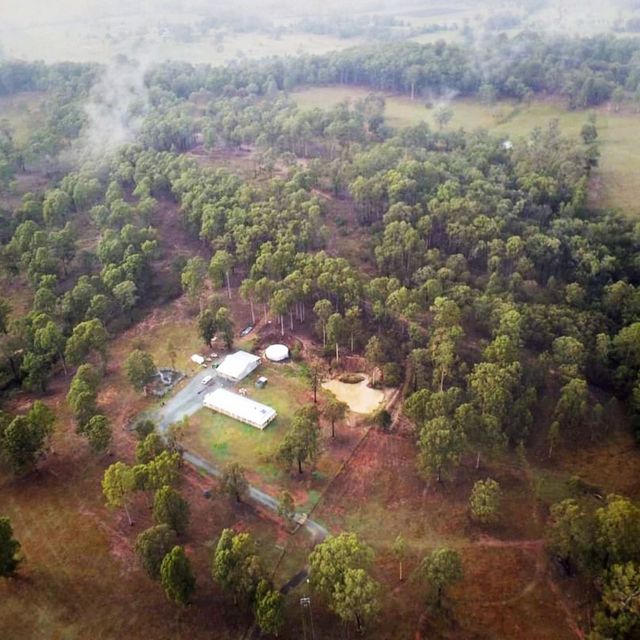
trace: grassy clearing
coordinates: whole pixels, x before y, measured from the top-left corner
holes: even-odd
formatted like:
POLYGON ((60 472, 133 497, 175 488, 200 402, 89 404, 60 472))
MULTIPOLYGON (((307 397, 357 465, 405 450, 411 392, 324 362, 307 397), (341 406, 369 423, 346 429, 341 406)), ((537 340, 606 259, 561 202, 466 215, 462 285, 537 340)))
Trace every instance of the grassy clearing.
MULTIPOLYGON (((122 521, 121 514, 108 512, 101 503, 99 480, 103 469, 111 460, 94 460, 77 441, 72 461, 68 455, 72 445, 71 438, 64 442, 58 441, 56 457, 44 465, 40 476, 17 480, 7 477, 0 478, 3 501, 3 513, 11 517, 16 535, 22 543, 26 561, 18 581, 0 583, 0 638, 140 638, 166 637, 167 633, 178 636, 188 630, 195 637, 206 637, 200 622, 182 621, 176 618, 159 587, 149 581, 137 568, 132 553, 133 539, 149 523, 146 509, 136 512, 137 525, 131 529, 122 521)), ((190 551, 196 562, 203 596, 212 590, 206 583, 206 555, 197 543, 190 551)))
POLYGON ((616 493, 636 499, 640 498, 640 478, 637 473, 640 468, 640 450, 628 430, 622 428, 618 428, 606 435, 602 441, 592 445, 588 445, 578 448, 564 449, 558 452, 557 457, 553 462, 555 467, 565 473, 567 477, 578 475, 605 493, 616 493))
MULTIPOLYGON (((590 188, 591 203, 595 206, 617 208, 631 216, 640 216, 640 181, 636 180, 640 165, 637 150, 640 145, 640 116, 632 113, 616 113, 608 107, 602 107, 596 111, 601 154, 600 165, 594 173, 590 188)), ((548 101, 535 101, 528 105, 514 105, 505 102, 489 107, 473 100, 462 99, 453 101, 451 105, 454 113, 449 128, 461 127, 467 130, 485 128, 494 133, 507 136, 526 136, 535 126, 544 126, 552 119, 557 118, 564 133, 577 137, 587 117, 587 111, 568 111, 560 104, 548 101)), ((395 127, 409 126, 423 121, 435 128, 434 110, 425 108, 424 100, 418 99, 412 101, 406 96, 386 96, 386 118, 389 125, 395 127)), ((347 98, 354 100, 366 96, 369 92, 367 88, 330 86, 305 89, 293 94, 294 99, 303 108, 317 106, 321 108, 328 108, 347 98)))
POLYGON ((63 23, 36 26, 28 29, 7 30, 3 35, 3 44, 11 57, 29 59, 41 59, 48 63, 65 61, 106 63, 120 53, 133 52, 159 60, 183 60, 196 63, 223 64, 243 58, 259 58, 276 55, 293 55, 301 53, 319 54, 360 44, 360 39, 343 39, 326 35, 302 34, 286 34, 278 38, 272 37, 265 33, 226 33, 221 42, 214 34, 188 42, 182 42, 147 31, 149 24, 147 15, 127 16, 127 25, 85 23, 79 22, 72 27, 63 23))
POLYGON ((24 92, 13 95, 0 97, 0 121, 6 120, 13 130, 16 143, 22 145, 26 143, 35 126, 41 121, 44 115, 44 101, 46 98, 46 92, 24 92))
MULTIPOLYGON (((495 637, 506 638, 575 638, 564 602, 556 596, 547 580, 547 559, 542 545, 543 523, 537 514, 537 499, 515 456, 486 465, 476 472, 470 460, 454 481, 428 486, 416 474, 415 448, 411 440, 372 431, 346 471, 337 478, 314 515, 335 530, 353 530, 375 549, 375 576, 385 585, 384 611, 379 637, 414 637, 419 627, 423 637, 461 638, 495 637), (407 541, 407 557, 404 564, 405 576, 409 575, 425 555, 436 547, 444 545, 458 549, 463 559, 465 578, 451 593, 452 615, 440 628, 429 628, 438 620, 425 615, 420 582, 398 580, 398 566, 390 548, 398 533, 407 541), (503 488, 501 523, 485 527, 471 523, 468 518, 467 501, 474 481, 488 476, 497 479, 503 488), (525 622, 532 619, 544 621, 534 627, 525 622)), ((325 637, 333 637, 327 628, 325 637)))
POLYGON ((123 334, 112 343, 110 364, 100 395, 101 406, 114 425, 114 455, 93 457, 83 439, 75 435, 72 421, 63 400, 65 386, 57 383, 46 398, 60 416, 53 446, 55 452, 40 464, 40 472, 21 479, 0 473, 1 513, 11 518, 17 538, 21 541, 26 560, 16 581, 0 581, 0 638, 64 638, 70 640, 86 638, 203 638, 239 638, 246 629, 246 613, 226 605, 227 599, 213 583, 210 574, 211 554, 222 527, 251 532, 257 541, 266 568, 278 585, 285 582, 305 564, 310 542, 304 530, 292 538, 281 527, 276 518, 249 505, 237 505, 217 492, 209 501, 202 492, 216 484, 187 467, 180 489, 189 498, 192 525, 181 541, 192 560, 198 581, 194 605, 183 615, 167 601, 159 585, 150 581, 138 568, 132 549, 137 535, 152 524, 148 498, 138 494, 129 504, 135 526, 129 527, 123 510, 109 511, 104 505, 99 483, 106 467, 118 459, 132 461, 134 445, 131 435, 120 428, 121 416, 138 413, 150 401, 129 389, 119 365, 134 346, 147 347, 158 361, 162 361, 166 341, 174 336, 180 360, 196 350, 178 301, 123 334))
POLYGON ((247 506, 237 507, 224 497, 215 497, 210 502, 203 498, 197 481, 183 483, 181 490, 189 496, 193 525, 181 541, 193 562, 197 580, 196 600, 187 615, 182 615, 166 599, 159 585, 149 580, 138 567, 133 551, 135 536, 152 524, 146 500, 138 499, 130 506, 135 525, 129 528, 122 510, 111 512, 103 507, 99 486, 103 468, 114 459, 95 460, 72 435, 57 441, 55 457, 43 464, 41 475, 18 480, 0 476, 0 490, 3 496, 2 513, 12 519, 16 536, 20 539, 26 559, 17 581, 0 581, 0 637, 18 640, 24 638, 116 638, 147 639, 173 637, 210 638, 213 628, 217 639, 240 638, 246 622, 241 612, 221 605, 227 599, 213 583, 210 574, 211 553, 223 527, 252 532, 267 570, 279 584, 287 580, 304 564, 308 549, 308 537, 303 534, 291 539, 277 524, 247 506), (73 460, 68 456, 74 443, 73 460))
POLYGON ((188 441, 217 460, 225 462, 232 460, 239 462, 248 468, 254 468, 257 460, 260 466, 265 465, 264 472, 271 468, 271 464, 267 462, 277 448, 290 424, 296 410, 303 404, 305 388, 299 377, 299 368, 292 364, 278 366, 265 364, 238 385, 248 390, 248 397, 276 409, 278 416, 266 429, 262 431, 223 415, 204 409, 196 414, 190 421, 188 441), (269 377, 269 384, 263 389, 255 389, 255 381, 260 374, 269 377))
POLYGON ((238 462, 244 467, 251 482, 275 495, 285 487, 294 492, 299 509, 309 509, 317 501, 321 489, 337 468, 337 463, 329 456, 321 456, 311 473, 306 467, 302 478, 297 478, 297 472, 288 472, 276 463, 275 455, 292 421, 295 411, 309 400, 307 387, 298 365, 292 363, 283 365, 265 364, 238 385, 248 389, 250 398, 276 409, 278 416, 265 430, 261 431, 223 415, 204 409, 191 418, 184 441, 186 447, 217 464, 238 462), (259 374, 269 378, 269 384, 264 389, 256 389, 254 383, 259 374))

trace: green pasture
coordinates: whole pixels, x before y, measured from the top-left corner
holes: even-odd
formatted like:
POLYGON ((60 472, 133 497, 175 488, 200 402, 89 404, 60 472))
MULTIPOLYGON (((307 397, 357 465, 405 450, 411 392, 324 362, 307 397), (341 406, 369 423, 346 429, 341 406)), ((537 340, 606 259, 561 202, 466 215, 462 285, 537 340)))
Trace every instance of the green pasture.
MULTIPOLYGON (((606 105, 596 111, 601 155, 599 167, 594 171, 590 187, 590 201, 594 206, 618 208, 628 216, 640 216, 640 115, 627 111, 616 112, 606 105)), ((588 116, 588 111, 569 111, 556 101, 534 101, 529 104, 512 104, 508 102, 486 105, 472 99, 453 99, 450 104, 454 114, 448 128, 463 128, 469 131, 479 128, 485 128, 494 133, 510 137, 526 136, 535 126, 544 126, 552 119, 558 119, 563 133, 576 137, 588 116)), ((417 98, 413 101, 404 96, 387 95, 385 112, 387 123, 396 128, 413 125, 423 121, 437 128, 434 118, 434 108, 427 108, 425 98, 417 98)), ((319 107, 328 108, 345 99, 357 100, 371 92, 366 88, 331 86, 302 89, 292 94, 299 106, 303 108, 319 107)))
POLYGON ((31 134, 36 127, 40 125, 44 115, 44 101, 46 98, 46 92, 23 92, 8 96, 0 96, 0 125, 3 121, 9 124, 12 130, 15 142, 19 145, 26 144, 31 134))

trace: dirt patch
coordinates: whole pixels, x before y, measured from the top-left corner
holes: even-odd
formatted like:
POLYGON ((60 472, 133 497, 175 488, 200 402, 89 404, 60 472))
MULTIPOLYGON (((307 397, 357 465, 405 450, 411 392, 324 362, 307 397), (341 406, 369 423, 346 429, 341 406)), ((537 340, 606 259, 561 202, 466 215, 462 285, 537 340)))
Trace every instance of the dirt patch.
POLYGON ((357 383, 348 383, 342 382, 338 379, 334 379, 323 383, 322 387, 331 392, 340 400, 347 403, 353 412, 361 414, 368 414, 372 413, 384 404, 387 395, 385 391, 374 389, 368 386, 369 380, 368 376, 363 374, 363 380, 357 383))

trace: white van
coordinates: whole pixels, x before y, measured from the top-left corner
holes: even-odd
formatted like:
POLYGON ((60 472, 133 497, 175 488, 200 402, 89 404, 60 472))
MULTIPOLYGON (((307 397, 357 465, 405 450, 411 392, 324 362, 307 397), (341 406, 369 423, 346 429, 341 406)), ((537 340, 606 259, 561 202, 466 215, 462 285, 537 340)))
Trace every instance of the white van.
POLYGON ((202 379, 202 383, 203 385, 207 385, 213 378, 213 376, 211 375, 207 375, 202 379))

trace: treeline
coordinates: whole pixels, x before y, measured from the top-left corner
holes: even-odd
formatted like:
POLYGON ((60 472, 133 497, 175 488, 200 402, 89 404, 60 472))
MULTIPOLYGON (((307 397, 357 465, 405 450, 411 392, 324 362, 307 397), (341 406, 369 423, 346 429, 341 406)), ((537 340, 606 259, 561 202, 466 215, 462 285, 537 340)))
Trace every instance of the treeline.
POLYGON ((301 32, 310 33, 318 35, 329 35, 345 39, 358 37, 377 42, 399 41, 427 33, 436 33, 456 29, 458 25, 436 24, 412 25, 410 21, 405 21, 390 15, 351 15, 337 14, 324 17, 306 17, 293 24, 289 29, 292 33, 301 32))
POLYGON ((41 61, 6 60, 0 62, 0 95, 4 96, 26 91, 45 91, 51 89, 75 93, 80 90, 90 88, 97 76, 99 66, 94 64, 81 63, 56 63, 48 65, 41 61))
POLYGON ((3 334, 0 338, 2 365, 8 380, 14 380, 35 391, 43 391, 56 365, 79 365, 94 353, 106 364, 107 328, 131 321, 134 307, 149 299, 151 290, 152 264, 158 253, 158 244, 149 221, 156 203, 143 188, 137 190, 131 203, 131 193, 124 194, 128 185, 114 172, 105 174, 86 168, 82 172, 68 174, 59 184, 42 195, 26 193, 18 207, 6 217, 7 229, 0 253, 3 271, 11 277, 25 276, 33 291, 31 311, 21 317, 14 317, 9 304, 3 303, 0 313, 3 319, 3 334), (88 248, 78 249, 83 240, 89 240, 88 248), (92 233, 99 237, 97 246, 92 243, 92 233))
POLYGON ((634 94, 640 86, 639 40, 606 36, 590 38, 567 38, 539 35, 526 32, 510 38, 502 35, 489 38, 476 46, 439 43, 422 45, 411 42, 364 46, 324 55, 281 58, 239 63, 224 67, 175 63, 156 68, 149 74, 148 82, 185 98, 194 92, 205 89, 217 95, 233 95, 255 85, 260 93, 267 93, 270 87, 288 91, 300 85, 346 84, 370 87, 377 90, 399 92, 416 95, 456 91, 461 94, 523 99, 542 92, 566 98, 573 108, 593 106, 608 100, 616 89, 634 94))
POLYGON ((80 132, 86 121, 86 116, 80 102, 86 98, 99 73, 97 65, 64 63, 49 65, 39 62, 18 61, 0 61, 0 96, 10 96, 25 92, 48 92, 40 107, 43 113, 42 122, 37 123, 29 132, 28 139, 25 143, 18 143, 15 139, 14 131, 6 121, 0 129, 0 191, 10 186, 16 172, 37 168, 52 174, 57 169, 56 157, 80 132))
MULTIPOLYGON (((35 390, 43 391, 55 365, 80 364, 92 352, 106 362, 106 330, 117 330, 133 320, 135 309, 157 295, 178 294, 186 260, 173 264, 173 276, 164 273, 162 285, 153 286, 153 265, 160 256, 156 230, 151 226, 158 199, 174 199, 183 209, 185 224, 209 244, 215 253, 212 274, 219 270, 223 253, 231 258, 225 270, 254 268, 261 277, 280 278, 299 254, 323 247, 324 239, 320 201, 305 186, 304 176, 293 176, 287 180, 273 180, 256 189, 224 171, 204 171, 191 159, 132 146, 122 148, 108 167, 88 167, 66 176, 58 185, 41 196, 28 192, 19 207, 5 217, 7 225, 0 254, 3 270, 12 277, 25 276, 34 293, 31 312, 15 318, 8 303, 0 307, 2 362, 7 377, 35 390), (98 244, 79 250, 81 239, 91 239, 91 234, 98 235, 98 244)), ((187 288, 196 287, 191 276, 182 278, 187 288)))

